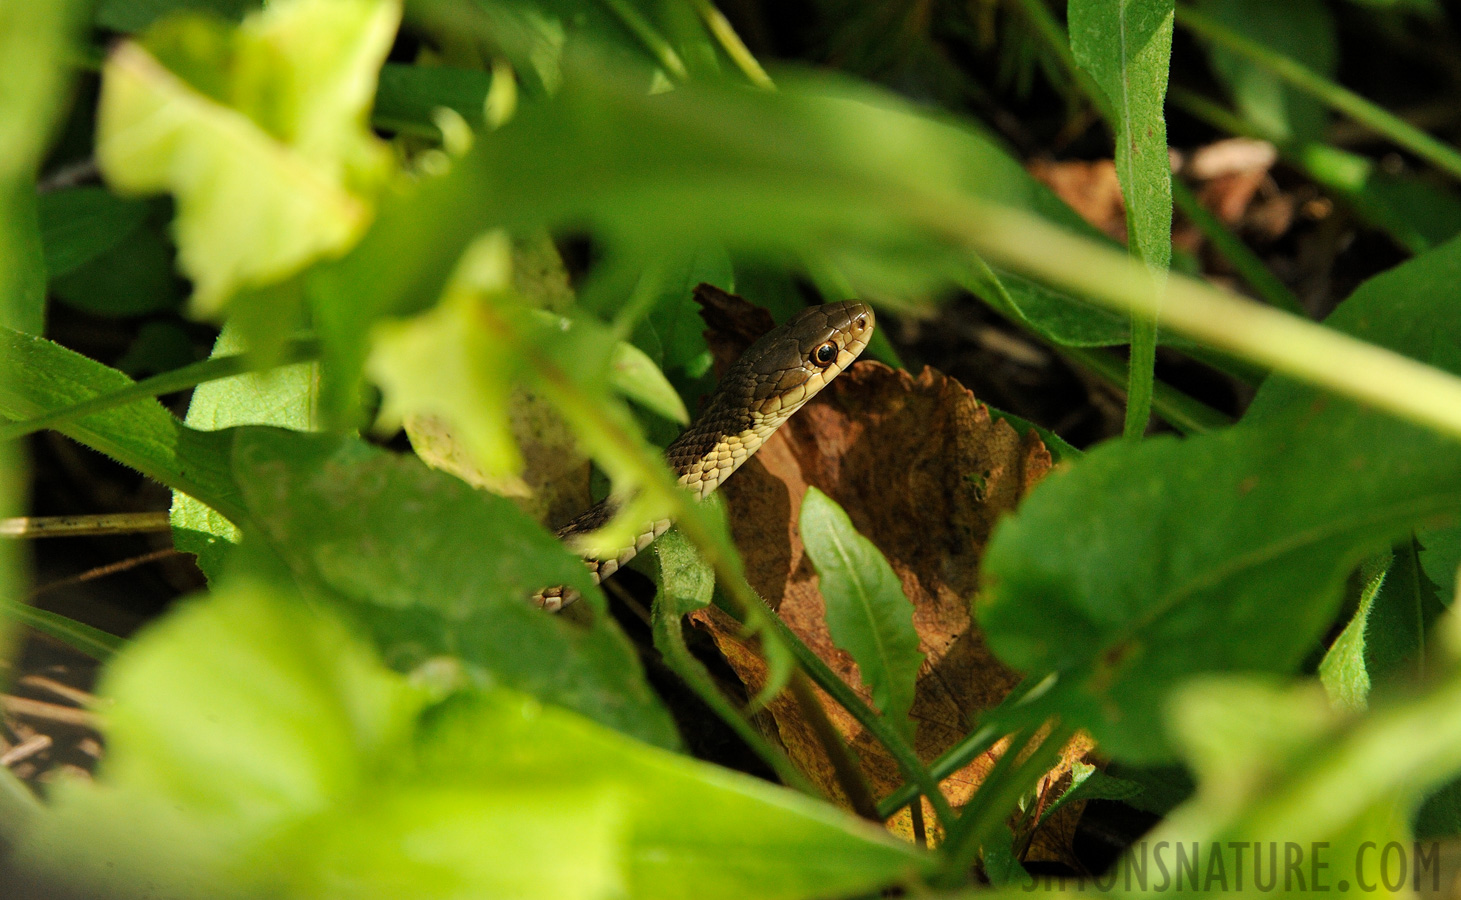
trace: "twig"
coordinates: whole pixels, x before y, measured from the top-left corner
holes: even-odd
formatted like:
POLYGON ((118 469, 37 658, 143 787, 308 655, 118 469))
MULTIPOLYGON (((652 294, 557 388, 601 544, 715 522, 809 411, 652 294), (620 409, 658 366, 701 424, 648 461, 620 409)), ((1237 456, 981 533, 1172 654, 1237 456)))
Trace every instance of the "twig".
POLYGON ((97 729, 99 719, 91 711, 39 701, 7 694, 0 696, 0 709, 13 715, 63 724, 97 729))
POLYGON ((0 537, 32 539, 160 532, 170 530, 169 512, 164 511, 151 512, 35 517, 25 516, 0 519, 0 537))

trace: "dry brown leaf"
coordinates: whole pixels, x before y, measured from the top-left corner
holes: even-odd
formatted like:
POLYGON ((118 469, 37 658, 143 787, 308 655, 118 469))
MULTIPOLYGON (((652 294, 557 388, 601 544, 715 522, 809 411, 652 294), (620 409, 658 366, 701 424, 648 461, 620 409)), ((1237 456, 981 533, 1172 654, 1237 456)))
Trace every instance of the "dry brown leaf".
MULTIPOLYGON (((721 489, 751 585, 831 668, 868 700, 852 658, 831 644, 817 577, 803 549, 797 525, 807 486, 817 486, 844 507, 855 526, 885 554, 915 607, 914 622, 926 660, 918 680, 912 714, 918 724, 915 749, 922 760, 931 761, 967 735, 977 714, 998 704, 1020 678, 992 656, 970 614, 982 552, 994 525, 1052 467, 1049 452, 1033 432, 1022 437, 1004 420, 994 420, 967 388, 928 367, 917 376, 866 360, 851 367, 785 425, 721 489)), ((770 316, 739 299, 704 285, 697 292, 711 329, 706 333, 722 366, 770 326, 770 316)), ((819 742, 786 694, 769 704, 776 734, 797 764, 831 795, 846 803, 819 742)), ((877 796, 886 795, 904 782, 894 760, 842 709, 823 695, 825 710, 853 747, 877 796)), ((738 640, 738 625, 712 607, 695 615, 753 693, 765 683, 765 665, 757 654, 738 640)), ((1001 744, 946 780, 943 789, 955 808, 965 803, 1004 748, 1001 744)), ((1037 834, 1030 857, 1067 859, 1074 814, 1054 817, 1051 824, 1067 833, 1037 834)), ((1082 740, 1048 780, 1068 783, 1069 760, 1081 758, 1090 747, 1082 740)), ((906 811, 894 828, 909 833, 906 811)))

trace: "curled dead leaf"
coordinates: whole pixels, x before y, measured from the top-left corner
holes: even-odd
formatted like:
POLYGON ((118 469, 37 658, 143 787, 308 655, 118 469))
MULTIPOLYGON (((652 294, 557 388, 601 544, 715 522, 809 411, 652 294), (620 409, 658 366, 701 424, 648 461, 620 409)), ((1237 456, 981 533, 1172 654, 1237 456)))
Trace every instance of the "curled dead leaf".
MULTIPOLYGON (((1020 679, 991 654, 969 612, 983 549, 998 518, 1011 509, 1052 467, 1051 455, 1035 433, 1020 435, 1007 421, 995 419, 960 383, 927 367, 917 376, 866 360, 853 365, 785 425, 721 488, 750 582, 812 650, 867 699, 854 662, 829 639, 816 572, 804 552, 797 526, 806 489, 815 485, 845 508, 857 529, 884 553, 914 605, 914 622, 925 658, 911 715, 917 722, 915 751, 930 762, 967 735, 977 714, 998 704, 1020 679)), ((707 336, 722 366, 770 326, 770 316, 735 297, 703 284, 696 292, 710 327, 707 336)), ((794 761, 829 793, 846 803, 819 742, 791 699, 784 694, 768 706, 775 734, 794 761)), ((884 796, 904 783, 895 761, 842 708, 822 696, 827 713, 854 749, 876 795, 884 796)), ((738 624, 712 607, 693 615, 698 626, 708 631, 752 694, 765 683, 766 670, 760 656, 740 641, 738 624)), ((1028 858, 1069 859, 1069 840, 1078 810, 1062 810, 1037 832, 1028 858)), ((953 806, 965 804, 1005 747, 1003 743, 942 782, 953 806)), ((1062 764, 1047 777, 1049 803, 1069 781, 1069 765, 1091 749, 1083 736, 1066 749, 1062 764)), ((892 823, 895 830, 912 833, 907 811, 892 823)))

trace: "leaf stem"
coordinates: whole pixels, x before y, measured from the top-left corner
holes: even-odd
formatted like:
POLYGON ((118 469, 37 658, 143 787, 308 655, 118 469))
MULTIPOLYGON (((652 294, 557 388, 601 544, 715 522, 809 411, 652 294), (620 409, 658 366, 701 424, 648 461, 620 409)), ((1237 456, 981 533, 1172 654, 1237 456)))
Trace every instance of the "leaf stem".
POLYGON ((808 723, 827 756, 839 785, 847 796, 854 811, 863 818, 880 823, 878 809, 870 787, 854 755, 828 717, 804 672, 797 671, 792 674, 789 685, 792 696, 804 720, 808 723))

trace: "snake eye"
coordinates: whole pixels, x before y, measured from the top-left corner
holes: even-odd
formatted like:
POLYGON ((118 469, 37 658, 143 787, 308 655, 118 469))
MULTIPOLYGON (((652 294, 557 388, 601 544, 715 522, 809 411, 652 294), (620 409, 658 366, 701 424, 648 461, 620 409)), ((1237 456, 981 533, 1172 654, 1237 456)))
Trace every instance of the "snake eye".
POLYGON ((812 361, 819 366, 824 367, 828 366, 837 358, 838 352, 838 348, 834 342, 828 341, 816 348, 812 355, 812 361))

